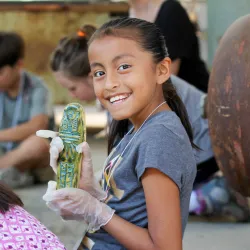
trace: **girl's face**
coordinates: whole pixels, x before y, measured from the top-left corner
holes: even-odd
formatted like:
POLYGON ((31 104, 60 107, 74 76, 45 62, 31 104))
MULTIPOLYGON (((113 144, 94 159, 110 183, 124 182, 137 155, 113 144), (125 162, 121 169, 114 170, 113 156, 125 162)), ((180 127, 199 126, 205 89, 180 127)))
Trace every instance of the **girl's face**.
POLYGON ((78 99, 82 101, 91 101, 95 100, 96 97, 95 96, 94 90, 92 82, 92 79, 89 75, 88 77, 70 78, 66 76, 61 72, 55 72, 53 73, 56 80, 60 85, 68 90, 71 96, 78 99))
POLYGON ((165 82, 169 77, 169 67, 170 60, 167 64, 167 76, 162 77, 161 69, 161 65, 156 65, 153 61, 152 54, 142 49, 139 44, 132 40, 117 37, 107 36, 102 38, 94 40, 89 47, 89 59, 91 67, 91 73, 93 77, 93 83, 96 95, 105 108, 109 111, 115 120, 130 119, 135 127, 139 126, 146 118, 158 105, 164 101, 161 84, 165 82))

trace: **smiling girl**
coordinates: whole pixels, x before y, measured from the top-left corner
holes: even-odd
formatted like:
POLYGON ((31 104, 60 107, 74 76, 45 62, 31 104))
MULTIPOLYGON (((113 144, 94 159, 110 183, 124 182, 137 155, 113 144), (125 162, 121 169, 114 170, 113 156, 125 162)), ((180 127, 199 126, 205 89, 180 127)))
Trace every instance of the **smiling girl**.
MULTIPOLYGON (((105 24, 94 34, 89 43, 89 58, 95 93, 102 104, 110 113, 114 119, 111 125, 109 137, 109 145, 110 153, 104 165, 103 172, 103 189, 106 195, 104 199, 96 196, 81 185, 82 189, 68 188, 56 190, 55 183, 51 182, 46 193, 43 197, 49 207, 58 213, 65 219, 81 220, 87 222, 89 230, 78 249, 120 249, 161 249, 182 250, 182 239, 187 223, 190 197, 196 172, 196 165, 193 153, 193 136, 185 108, 171 83, 167 82, 170 76, 170 62, 162 33, 154 24, 142 20, 129 18, 123 18, 110 21, 105 24), (129 120, 133 125, 132 129, 125 135, 125 129, 129 120), (114 148, 114 141, 117 136, 123 137, 120 143, 114 148)), ((90 163, 89 149, 85 143, 82 148, 85 157, 89 157, 88 164, 90 163)))

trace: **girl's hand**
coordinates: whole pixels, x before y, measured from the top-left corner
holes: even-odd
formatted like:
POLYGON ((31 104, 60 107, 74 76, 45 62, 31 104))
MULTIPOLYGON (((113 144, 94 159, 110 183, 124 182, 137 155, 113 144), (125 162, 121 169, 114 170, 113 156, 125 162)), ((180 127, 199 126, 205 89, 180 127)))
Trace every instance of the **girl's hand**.
MULTIPOLYGON (((101 187, 97 179, 95 178, 93 169, 92 160, 91 154, 89 146, 87 142, 82 142, 84 143, 79 144, 76 149, 78 152, 83 154, 82 167, 81 171, 81 175, 79 183, 79 188, 84 190, 90 193, 91 195, 99 200, 104 200, 106 197, 106 193, 101 187)), ((57 166, 57 162, 59 155, 59 154, 63 149, 63 143, 60 137, 56 137, 51 141, 50 154, 50 164, 55 172, 56 173, 57 166)))
MULTIPOLYGON (((106 192, 102 190, 100 184, 96 178, 95 179, 93 168, 91 155, 90 148, 87 142, 83 142, 76 147, 77 152, 83 154, 83 159, 82 164, 81 175, 79 183, 79 188, 84 190, 90 193, 91 195, 99 200, 104 200, 106 197, 106 192)), ((58 159, 59 157, 60 152, 62 151, 64 147, 62 139, 58 136, 58 133, 51 131, 47 130, 37 131, 37 135, 41 137, 50 138, 48 137, 53 138, 50 144, 50 165, 55 173, 57 174, 58 159)))
POLYGON ((88 230, 98 230, 109 222, 113 216, 115 211, 108 206, 92 196, 87 192, 83 190, 74 188, 65 188, 56 190, 56 182, 51 180, 48 184, 48 188, 46 193, 43 198, 46 202, 47 206, 61 216, 66 220, 82 220, 89 225, 88 230))

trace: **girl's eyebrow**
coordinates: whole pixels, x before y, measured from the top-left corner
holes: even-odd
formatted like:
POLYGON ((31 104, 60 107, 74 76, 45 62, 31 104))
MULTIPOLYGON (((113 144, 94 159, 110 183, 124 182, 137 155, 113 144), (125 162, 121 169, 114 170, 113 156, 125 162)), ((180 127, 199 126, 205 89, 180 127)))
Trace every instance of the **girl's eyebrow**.
POLYGON ((131 57, 135 58, 135 56, 131 54, 126 54, 128 53, 124 54, 118 55, 116 57, 112 59, 112 63, 114 63, 121 59, 125 58, 126 57, 131 57))
POLYGON ((92 63, 91 62, 90 67, 91 69, 95 67, 99 67, 97 66, 102 67, 104 66, 100 63, 96 62, 92 63))
MULTIPOLYGON (((112 59, 112 63, 114 63, 121 59, 125 57, 131 57, 135 58, 135 56, 131 54, 120 54, 122 55, 118 55, 112 59)), ((90 68, 99 67, 97 66, 101 67, 104 67, 101 63, 97 62, 94 62, 90 64, 90 68)))

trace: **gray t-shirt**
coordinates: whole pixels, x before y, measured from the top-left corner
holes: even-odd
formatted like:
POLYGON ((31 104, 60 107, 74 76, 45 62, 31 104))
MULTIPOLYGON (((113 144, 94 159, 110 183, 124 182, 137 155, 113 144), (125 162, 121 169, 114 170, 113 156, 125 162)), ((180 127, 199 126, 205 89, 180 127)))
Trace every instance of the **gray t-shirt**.
MULTIPOLYGON (((19 125, 27 122, 37 115, 44 114, 48 115, 50 118, 50 120, 53 120, 53 112, 51 102, 50 94, 48 89, 41 79, 34 75, 28 72, 23 71, 21 77, 21 82, 23 85, 22 97, 21 102, 21 106, 20 106, 17 118, 17 125, 19 125)), ((0 130, 12 127, 12 123, 18 101, 17 102, 18 98, 11 98, 3 91, 0 98, 0 105, 3 105, 3 118, 0 124, 0 130)), ((0 142, 0 147, 6 148, 7 143, 0 142)), ((19 143, 15 143, 12 147, 16 147, 19 143)), ((51 130, 54 122, 51 122, 51 130)))
MULTIPOLYGON (((182 234, 184 232, 187 222, 189 211, 189 202, 194 180, 196 175, 196 164, 191 144, 185 130, 176 114, 171 111, 163 111, 151 116, 134 138, 132 142, 127 148, 123 155, 122 160, 116 165, 114 164, 121 153, 134 135, 133 133, 126 135, 119 145, 108 163, 104 176, 104 190, 109 189, 107 204, 115 210, 117 215, 138 226, 144 228, 148 228, 148 221, 145 197, 141 181, 141 178, 146 168, 155 168, 165 174, 175 182, 180 191, 181 216, 182 222, 182 234), (110 181, 110 185, 106 185, 112 171, 114 171, 110 181)), ((92 234, 88 232, 80 245, 79 249, 106 250, 115 250, 126 249, 120 243, 102 229, 92 234)))

